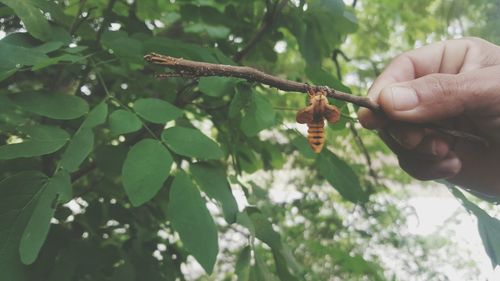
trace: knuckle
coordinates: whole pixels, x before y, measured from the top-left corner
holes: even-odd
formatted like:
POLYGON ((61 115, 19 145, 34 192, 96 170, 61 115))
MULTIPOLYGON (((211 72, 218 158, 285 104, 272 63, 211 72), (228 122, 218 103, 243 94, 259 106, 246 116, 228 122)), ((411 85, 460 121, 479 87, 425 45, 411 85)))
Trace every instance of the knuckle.
POLYGON ((433 93, 436 93, 446 97, 450 96, 457 92, 458 88, 458 85, 456 79, 451 78, 450 75, 444 74, 437 74, 435 75, 429 76, 429 77, 431 81, 430 85, 434 88, 431 89, 433 93))
POLYGON ((475 37, 465 37, 459 40, 465 40, 468 44, 471 53, 477 58, 477 62, 479 66, 486 67, 498 64, 500 63, 500 56, 499 54, 500 50, 500 46, 494 44, 488 41, 481 38, 475 37))
POLYGON ((468 87, 471 87, 464 80, 462 76, 449 74, 434 74, 426 77, 425 85, 426 85, 423 91, 417 91, 417 93, 423 102, 423 106, 427 109, 439 115, 446 113, 451 106, 456 113, 464 112, 467 105, 468 96, 463 93, 468 93, 468 87))

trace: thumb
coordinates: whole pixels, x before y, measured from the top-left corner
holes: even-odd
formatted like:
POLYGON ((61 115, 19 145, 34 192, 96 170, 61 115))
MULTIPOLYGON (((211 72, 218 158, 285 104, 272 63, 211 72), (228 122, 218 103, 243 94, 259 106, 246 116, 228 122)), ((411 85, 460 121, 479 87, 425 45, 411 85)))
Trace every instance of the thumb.
MULTIPOLYGON (((472 72, 457 74, 430 74, 414 80, 392 84, 384 88, 379 96, 378 101, 387 115, 391 118, 397 120, 418 123, 440 120, 456 116, 465 113, 470 113, 477 112, 487 107, 492 107, 491 102, 494 100, 499 100, 500 95, 497 94, 500 88, 500 84, 495 76, 488 72, 482 73, 486 69, 483 69, 472 72), (491 94, 497 96, 493 100, 491 94)), ((497 103, 496 111, 500 111, 497 103)), ((500 75, 499 70, 495 75, 500 75)))

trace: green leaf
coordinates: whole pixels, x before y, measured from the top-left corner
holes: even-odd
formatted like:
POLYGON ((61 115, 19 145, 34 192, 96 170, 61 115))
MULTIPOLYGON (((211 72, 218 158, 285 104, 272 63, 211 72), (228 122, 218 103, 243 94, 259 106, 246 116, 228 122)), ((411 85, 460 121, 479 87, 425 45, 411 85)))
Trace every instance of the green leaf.
POLYGON ((127 37, 121 37, 114 40, 107 46, 112 49, 114 54, 118 57, 124 60, 134 63, 139 64, 143 64, 144 62, 142 58, 146 52, 143 51, 143 47, 142 42, 136 39, 127 37))
POLYGON ((76 171, 92 151, 94 144, 94 134, 92 130, 95 127, 105 122, 108 108, 106 103, 102 102, 93 109, 87 116, 80 127, 71 139, 64 153, 61 158, 60 165, 70 172, 76 171))
MULTIPOLYGON (((38 0, 24 0, 31 2, 31 4, 46 12, 50 14, 51 19, 56 22, 61 23, 63 24, 73 20, 74 19, 70 16, 65 14, 63 10, 61 5, 54 1, 38 0)), ((51 38, 54 38, 53 34, 51 34, 51 38)), ((57 27, 62 29, 63 28, 59 26, 55 26, 57 27)), ((52 29, 54 29, 54 26, 51 26, 52 29)))
POLYGON ((173 161, 171 156, 167 149, 158 141, 151 139, 144 139, 132 147, 128 153, 122 168, 122 179, 125 190, 133 206, 137 207, 152 199, 162 187, 164 182, 168 178, 173 161))
POLYGON ((298 137, 293 138, 291 142, 300 152, 303 156, 307 158, 312 159, 316 158, 316 154, 314 152, 311 148, 310 145, 305 137, 301 136, 296 136, 298 137))
POLYGON ((76 171, 83 162, 92 151, 94 142, 94 134, 91 129, 80 129, 74 134, 61 158, 60 165, 69 171, 72 172, 76 171))
POLYGON ((235 267, 235 272, 239 281, 249 281, 251 254, 251 250, 250 246, 246 246, 240 253, 238 256, 235 267))
POLYGON ((245 210, 251 220, 254 227, 257 238, 268 245, 269 247, 274 248, 281 248, 281 239, 280 234, 276 232, 273 228, 271 223, 266 216, 262 213, 255 207, 247 207, 245 210))
POLYGON ((250 217, 246 211, 241 212, 237 213, 237 218, 236 222, 240 225, 243 226, 248 229, 252 237, 252 238, 256 236, 256 231, 252 221, 250 218, 250 217))
POLYGON ((46 94, 38 92, 30 92, 26 93, 21 93, 9 95, 9 98, 12 102, 26 110, 35 114, 54 119, 67 120, 74 119, 83 116, 89 109, 87 102, 81 98, 75 96, 62 94, 46 94))
POLYGON ((111 145, 105 145, 97 148, 95 152, 96 158, 95 160, 98 168, 108 177, 113 178, 121 175, 122 166, 128 152, 128 148, 122 145, 117 146, 111 145))
POLYGON ((224 77, 201 77, 198 86, 201 92, 202 92, 208 96, 215 97, 221 97, 233 93, 236 82, 237 84, 237 79, 224 77))
POLYGON ((231 191, 231 188, 227 180, 226 170, 221 166, 217 166, 206 163, 198 162, 190 166, 190 170, 195 180, 202 189, 209 197, 214 199, 222 205, 222 207, 225 219, 228 223, 234 223, 236 220, 236 215, 238 212, 238 206, 234 197, 231 191))
POLYGON ((489 257, 493 268, 500 264, 500 220, 490 216, 489 214, 471 201, 457 188, 454 185, 447 182, 441 182, 449 187, 455 197, 461 201, 463 206, 470 212, 476 216, 477 220, 479 233, 485 250, 489 257))
POLYGON ((232 119, 236 117, 241 113, 242 109, 246 107, 252 100, 252 94, 251 89, 248 85, 240 83, 239 83, 236 88, 236 92, 233 97, 230 104, 228 113, 228 117, 232 119))
POLYGON ((37 196, 48 179, 45 175, 37 171, 25 171, 5 179, 0 182, 0 271, 3 279, 10 280, 27 280, 26 271, 26 267, 21 264, 19 252, 19 244, 20 240, 32 213, 35 205, 37 196))
POLYGON ((219 26, 214 26, 204 23, 194 23, 189 25, 183 30, 188 33, 193 33, 200 34, 198 33, 206 34, 211 37, 213 38, 220 39, 226 38, 229 34, 230 33, 230 29, 224 26, 218 25, 219 26))
POLYGON ((162 138, 169 147, 171 149, 176 153, 180 155, 203 159, 218 159, 222 157, 223 153, 217 143, 203 134, 199 130, 195 129, 180 127, 172 127, 165 130, 162 134, 162 138))
POLYGON ((19 67, 25 65, 34 65, 49 58, 44 52, 43 52, 34 48, 28 48, 31 46, 22 46, 6 43, 5 39, 0 41, 0 52, 7 55, 0 57, 0 61, 2 64, 0 67, 2 69, 6 69, 19 67))
POLYGON ((277 280, 276 278, 271 272, 268 266, 265 261, 258 252, 254 251, 254 254, 255 264, 253 268, 256 278, 253 280, 266 281, 273 281, 277 280))
POLYGON ((38 7, 34 6, 31 1, 23 0, 0 0, 1 3, 3 3, 13 9, 16 15, 22 20, 28 31, 34 37, 41 40, 45 40, 51 38, 51 29, 47 20, 38 7))
POLYGON ((478 217, 478 227, 480 236, 483 243, 484 248, 490 259, 493 268, 500 264, 500 241, 499 237, 500 229, 500 220, 492 217, 485 213, 478 217))
POLYGON ((2 81, 8 78, 17 72, 17 69, 9 69, 7 70, 0 70, 0 81, 2 81))
POLYGON ((41 52, 45 54, 55 51, 59 49, 63 46, 64 46, 64 43, 57 41, 50 41, 35 47, 30 50, 35 50, 41 52))
POLYGON ((267 99, 259 95, 255 94, 248 109, 244 110, 244 115, 241 121, 240 127, 244 134, 249 137, 255 136, 262 130, 270 127, 275 124, 275 114, 272 106, 267 99))
POLYGON ((318 162, 317 166, 320 174, 327 179, 327 180, 340 194, 344 198, 354 203, 362 202, 361 203, 368 201, 368 197, 361 185, 358 177, 354 171, 349 165, 327 149, 323 149, 317 160, 318 162))
POLYGON ((184 114, 181 110, 167 102, 159 99, 151 98, 145 98, 143 99, 138 99, 134 104, 134 111, 138 113, 142 117, 146 120, 153 123, 164 124, 169 121, 176 119, 184 114))
POLYGON ((200 264, 208 274, 212 273, 218 252, 218 236, 216 227, 213 219, 207 209, 205 203, 198 190, 194 185, 189 177, 181 171, 175 178, 171 185, 170 196, 168 207, 168 215, 172 224, 172 228, 177 232, 185 248, 200 264))
POLYGON ((109 117, 109 123, 111 134, 116 136, 117 135, 125 134, 137 131, 142 127, 142 123, 140 119, 134 114, 126 110, 120 109, 113 112, 109 117))
POLYGON ((103 101, 93 108, 89 113, 81 126, 81 128, 93 128, 102 124, 105 122, 108 115, 108 107, 107 102, 103 101))
POLYGON ((67 62, 74 63, 79 62, 79 61, 83 63, 85 57, 77 55, 68 54, 64 54, 59 56, 49 58, 39 62, 32 67, 31 71, 36 71, 52 65, 57 64, 60 62, 67 62))
POLYGON ((0 146, 0 159, 5 160, 19 158, 26 158, 44 155, 52 153, 60 149, 69 139, 67 132, 59 128, 45 125, 38 125, 35 127, 24 128, 23 132, 30 136, 21 143, 11 144, 0 146))
POLYGON ((45 241, 50 227, 50 221, 54 214, 60 196, 67 197, 69 196, 63 194, 71 193, 71 181, 70 176, 66 171, 61 170, 45 184, 37 201, 34 208, 33 213, 22 235, 19 247, 19 251, 22 263, 29 265, 34 262, 38 256, 39 252, 45 241))
POLYGON ((266 244, 271 248, 277 269, 278 274, 282 280, 298 280, 297 277, 303 270, 296 260, 286 244, 282 243, 280 234, 274 230, 271 223, 264 214, 254 207, 248 207, 244 210, 248 214, 253 226, 255 229, 255 234, 257 238, 266 244))

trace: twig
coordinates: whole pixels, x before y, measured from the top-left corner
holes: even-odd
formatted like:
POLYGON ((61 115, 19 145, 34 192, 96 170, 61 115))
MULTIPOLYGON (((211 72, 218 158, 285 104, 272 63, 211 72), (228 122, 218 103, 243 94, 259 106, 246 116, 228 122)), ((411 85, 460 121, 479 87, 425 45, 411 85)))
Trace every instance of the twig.
POLYGON ((268 9, 267 13, 264 15, 262 24, 257 32, 250 40, 246 46, 233 57, 234 62, 240 62, 257 44, 260 40, 267 32, 271 30, 279 14, 286 4, 287 4, 288 0, 277 1, 272 9, 268 9))
POLYGON ((344 52, 337 48, 333 50, 332 55, 332 59, 335 65, 336 70, 337 74, 337 77, 340 81, 343 80, 342 77, 341 68, 338 59, 339 54, 343 59, 348 62, 351 60, 344 52))
POLYGON ((358 130, 355 127, 354 122, 350 121, 348 126, 353 136, 355 141, 358 145, 359 148, 365 159, 368 168, 368 172, 375 182, 376 183, 378 184, 378 176, 373 167, 373 166, 370 154, 363 141, 359 134, 358 130))
MULTIPOLYGON (((378 176, 373 167, 371 157, 365 144, 360 136, 358 131, 353 121, 351 119, 348 126, 352 134, 357 145, 365 159, 368 169, 369 174, 373 178, 374 182, 378 185, 378 176)), ((338 59, 339 55, 348 63, 350 59, 342 50, 338 49, 334 49, 332 56, 336 69, 338 78, 341 82, 343 79, 340 64, 338 59)), ((353 7, 355 4, 353 2, 353 7)))
POLYGON ((101 25, 97 31, 95 43, 97 45, 99 45, 101 38, 101 37, 103 33, 107 27, 111 20, 110 18, 112 13, 113 8, 117 0, 109 0, 108 4, 106 8, 103 13, 103 20, 101 24, 101 25))
MULTIPOLYGON (((254 82, 258 82, 285 91, 292 91, 306 93, 311 89, 326 92, 328 97, 347 102, 369 109, 376 114, 383 116, 385 115, 380 105, 365 97, 357 96, 353 95, 324 86, 315 86, 300 82, 288 80, 265 73, 254 68, 243 66, 235 66, 202 62, 151 53, 143 57, 150 63, 162 65, 172 69, 174 74, 169 74, 166 76, 189 77, 206 77, 211 76, 232 77, 245 79, 254 82)), ((484 138, 468 133, 440 127, 438 125, 425 123, 417 124, 411 124, 423 128, 432 129, 442 134, 451 136, 488 146, 489 142, 484 138)))
POLYGON ((96 162, 92 162, 87 165, 82 167, 78 170, 71 174, 71 182, 75 182, 79 179, 92 171, 96 168, 97 168, 97 164, 96 162))
POLYGON ((103 88, 104 91, 107 98, 111 99, 117 103, 122 109, 127 111, 137 116, 141 122, 143 127, 144 127, 153 138, 165 145, 161 139, 157 137, 155 133, 153 131, 145 122, 136 112, 132 110, 118 99, 110 92, 103 78, 95 65, 95 64, 91 59, 91 63, 95 72, 99 82, 103 88))

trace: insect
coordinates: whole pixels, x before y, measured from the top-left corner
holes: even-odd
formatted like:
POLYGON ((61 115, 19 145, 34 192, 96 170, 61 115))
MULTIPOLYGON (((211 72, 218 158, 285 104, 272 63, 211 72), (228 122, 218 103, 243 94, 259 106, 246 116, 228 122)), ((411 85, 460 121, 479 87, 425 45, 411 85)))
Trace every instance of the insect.
POLYGON ((297 122, 303 124, 307 124, 308 128, 308 141, 312 149, 315 153, 319 153, 323 148, 325 140, 324 119, 331 123, 336 123, 340 118, 340 112, 336 106, 329 104, 326 91, 323 89, 318 90, 310 88, 308 91, 309 99, 309 105, 297 112, 296 119, 297 122))

